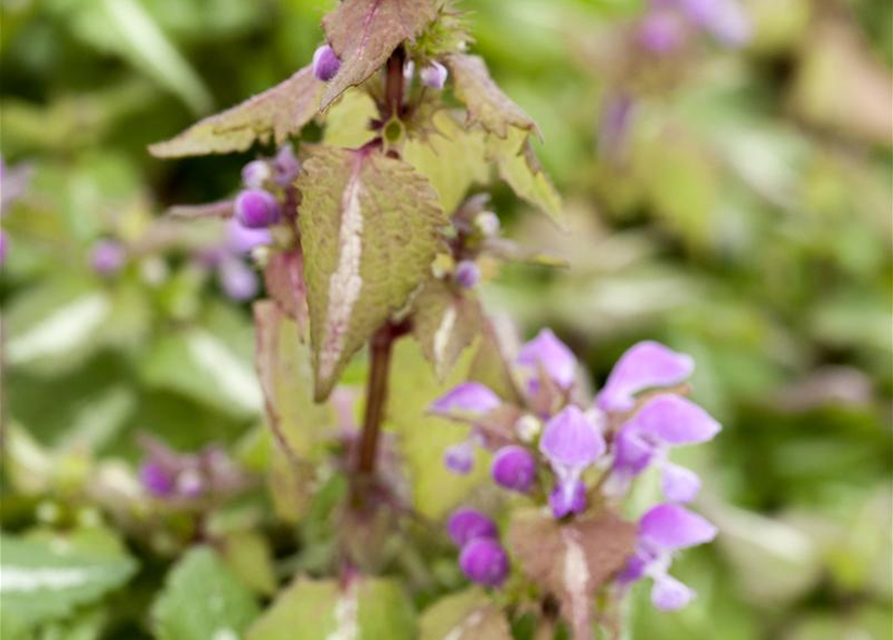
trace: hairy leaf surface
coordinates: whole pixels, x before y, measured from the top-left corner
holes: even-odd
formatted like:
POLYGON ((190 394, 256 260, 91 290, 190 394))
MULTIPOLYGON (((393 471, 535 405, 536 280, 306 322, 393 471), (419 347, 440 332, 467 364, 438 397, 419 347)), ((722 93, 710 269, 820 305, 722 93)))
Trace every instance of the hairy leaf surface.
POLYGON ((512 640, 511 630, 505 616, 494 604, 484 591, 476 587, 462 592, 445 596, 424 611, 420 621, 420 640, 512 640))
POLYGON ((436 375, 441 381, 452 368, 464 349, 470 345, 480 332, 482 321, 482 312, 479 302, 473 293, 455 289, 440 280, 432 279, 415 298, 413 318, 413 331, 426 357, 433 366, 436 375))
POLYGON ((179 157, 244 151, 257 141, 266 144, 273 140, 277 145, 281 144, 291 135, 295 135, 317 115, 323 83, 314 77, 311 66, 307 66, 297 72, 287 80, 252 98, 219 114, 203 119, 174 138, 149 146, 150 152, 157 157, 179 157))
POLYGON ((405 40, 414 40, 436 16, 436 10, 432 0, 349 0, 342 3, 322 20, 329 43, 342 63, 338 73, 328 84, 323 96, 321 108, 325 108, 349 87, 362 83, 384 64, 395 49, 405 40))
POLYGON ((594 519, 583 520, 563 525, 533 510, 517 513, 512 523, 509 534, 510 548, 515 552, 524 570, 534 581, 548 589, 559 598, 562 614, 572 629, 575 640, 588 640, 591 636, 595 594, 624 564, 633 551, 636 538, 636 528, 634 524, 622 520, 612 514, 605 513, 594 519))
POLYGON ((498 87, 491 77, 483 59, 477 56, 462 54, 454 54, 447 57, 447 64, 452 74, 456 96, 465 104, 468 112, 467 121, 468 125, 480 124, 486 131, 504 139, 508 134, 509 127, 515 127, 529 132, 536 131, 536 125, 532 119, 498 87))
POLYGON ((430 265, 442 243, 441 232, 447 221, 437 203, 437 196, 427 180, 406 163, 370 149, 353 151, 322 146, 312 150, 297 184, 303 195, 299 216, 304 255, 316 379, 315 394, 318 401, 328 396, 348 360, 389 316, 406 306, 411 294, 427 276, 430 265))

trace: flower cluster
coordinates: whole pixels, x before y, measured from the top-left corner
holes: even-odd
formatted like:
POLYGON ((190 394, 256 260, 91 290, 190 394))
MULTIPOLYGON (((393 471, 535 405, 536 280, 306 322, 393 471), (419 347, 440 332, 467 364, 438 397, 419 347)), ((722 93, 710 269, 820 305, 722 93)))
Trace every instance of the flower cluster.
MULTIPOLYGON (((578 363, 570 349, 547 328, 520 349, 515 360, 514 375, 522 406, 507 402, 481 383, 467 382, 455 387, 431 405, 430 412, 472 425, 469 438, 445 452, 445 465, 457 474, 471 471, 476 445, 494 451, 490 475, 498 486, 547 502, 554 518, 564 520, 585 513, 593 505, 612 505, 626 494, 633 479, 650 466, 660 471, 665 502, 643 516, 636 552, 618 584, 626 584, 643 576, 655 580, 654 604, 665 609, 677 608, 688 602, 693 594, 667 574, 674 552, 712 539, 716 531, 709 523, 678 505, 692 501, 700 488, 700 480, 693 471, 669 462, 668 452, 675 447, 705 442, 716 436, 721 426, 698 406, 681 395, 682 386, 694 369, 693 359, 650 340, 636 344, 621 357, 594 398, 584 398, 577 382, 578 363), (539 473, 541 468, 549 468, 551 473, 539 473)), ((480 581, 463 566, 463 570, 471 580, 480 581)))
POLYGON ((499 541, 499 533, 494 521, 475 509, 466 508, 455 511, 447 523, 447 531, 451 539, 460 549, 459 564, 462 571, 469 579, 484 586, 497 587, 501 585, 508 574, 509 568, 508 556, 499 541))

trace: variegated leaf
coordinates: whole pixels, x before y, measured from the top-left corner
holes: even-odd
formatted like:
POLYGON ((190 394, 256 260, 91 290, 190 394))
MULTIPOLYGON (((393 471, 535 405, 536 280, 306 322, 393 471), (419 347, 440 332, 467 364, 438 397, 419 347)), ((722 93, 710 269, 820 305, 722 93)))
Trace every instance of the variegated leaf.
POLYGON ((470 345, 480 332, 482 320, 482 313, 479 302, 473 293, 451 287, 441 280, 431 279, 414 300, 413 325, 413 334, 419 342, 426 357, 432 364, 437 377, 442 380, 451 369, 464 349, 470 345))
POLYGON ((244 102, 223 112, 202 120, 172 139, 152 145, 148 148, 154 156, 167 158, 244 151, 257 141, 266 144, 272 139, 277 145, 283 143, 289 136, 298 134, 305 124, 312 120, 318 112, 320 98, 324 84, 313 76, 312 67, 308 66, 301 69, 288 79, 268 90, 251 98, 244 102))
POLYGON ((621 569, 633 551, 636 538, 636 526, 606 512, 594 518, 562 524, 536 510, 516 513, 509 532, 510 548, 515 552, 526 574, 558 597, 562 614, 569 624, 575 640, 589 640, 592 636, 592 623, 594 612, 596 591, 621 569))
POLYGON ((447 57, 447 64, 452 74, 455 94, 465 105, 468 112, 467 121, 468 125, 479 124, 488 132, 501 138, 506 138, 510 126, 530 132, 537 130, 533 120, 497 86, 490 76, 485 63, 481 57, 464 54, 453 54, 447 57))
POLYGON ((307 292, 304 277, 304 270, 303 257, 299 249, 294 249, 289 251, 276 253, 271 256, 264 270, 264 277, 267 294, 278 304, 281 310, 298 324, 299 336, 304 341, 309 322, 309 314, 307 304, 307 292))
POLYGON ((509 127, 504 139, 491 134, 487 140, 488 155, 496 163, 501 177, 514 191, 519 196, 547 214, 557 223, 563 224, 562 203, 560 196, 543 171, 536 157, 529 138, 529 132, 516 127, 509 127))
POLYGON ((328 84, 323 96, 321 108, 325 108, 349 87, 362 83, 384 64, 395 49, 405 40, 414 40, 437 15, 436 9, 432 0, 349 0, 342 3, 323 19, 323 26, 329 43, 342 63, 338 73, 328 84))
POLYGON ((299 215, 308 291, 317 401, 327 397, 349 359, 384 321, 407 305, 410 295, 419 287, 443 241, 441 232, 447 223, 431 185, 407 163, 387 156, 375 149, 348 150, 321 146, 311 151, 296 185, 304 195, 299 215))
POLYGON ((492 601, 483 590, 475 587, 462 592, 443 597, 423 612, 420 622, 420 640, 512 640, 511 630, 505 615, 492 601))

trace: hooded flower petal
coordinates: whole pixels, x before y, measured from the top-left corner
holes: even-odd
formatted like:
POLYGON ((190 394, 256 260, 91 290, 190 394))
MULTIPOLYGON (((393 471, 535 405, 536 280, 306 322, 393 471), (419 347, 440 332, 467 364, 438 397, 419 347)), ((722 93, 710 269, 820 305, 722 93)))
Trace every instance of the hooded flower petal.
POLYGON ((559 468, 569 468, 584 469, 592 464, 605 453, 606 445, 602 435, 595 426, 577 406, 570 405, 549 420, 545 427, 540 443, 540 450, 547 456, 557 473, 559 468))
POLYGON ((485 414, 501 405, 501 400, 495 393, 482 384, 474 382, 466 382, 457 386, 432 403, 429 408, 430 413, 442 415, 449 415, 465 413, 485 414))
POLYGON ((632 418, 636 428, 647 437, 653 438, 668 445, 675 446, 700 443, 711 440, 721 429, 719 423, 700 407, 691 401, 673 394, 661 394, 653 398, 632 418))
POLYGON ((701 484, 699 476, 694 472, 689 469, 668 462, 663 465, 662 474, 662 490, 666 499, 672 502, 685 503, 691 502, 697 495, 700 490, 701 484))
POLYGON ((646 341, 636 344, 623 354, 611 372, 604 387, 598 395, 598 406, 607 411, 625 411, 634 407, 634 395, 648 388, 671 386, 680 383, 690 376, 694 368, 694 361, 690 356, 675 352, 656 342, 646 341))
POLYGON ((566 389, 574 382, 577 365, 577 361, 574 355, 566 345, 558 339, 550 329, 543 329, 535 338, 522 347, 517 358, 517 363, 522 366, 530 368, 536 371, 541 367, 559 387, 566 389))
POLYGON ((614 444, 614 461, 613 468, 633 476, 640 474, 650 463, 656 452, 654 445, 643 439, 633 423, 627 423, 617 434, 614 444))
POLYGON ((641 541, 647 545, 665 551, 674 551, 702 544, 713 540, 717 533, 717 528, 702 517, 682 507, 671 504, 662 504, 654 507, 645 514, 640 521, 639 529, 641 541))
POLYGON ((664 575, 655 579, 651 593, 652 604, 658 609, 665 611, 674 611, 684 607, 695 597, 695 592, 683 583, 668 575, 664 575))

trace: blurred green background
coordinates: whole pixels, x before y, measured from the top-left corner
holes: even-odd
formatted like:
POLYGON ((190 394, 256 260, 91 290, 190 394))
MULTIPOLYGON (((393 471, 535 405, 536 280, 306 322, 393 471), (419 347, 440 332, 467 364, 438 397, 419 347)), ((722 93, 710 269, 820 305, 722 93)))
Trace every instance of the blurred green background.
MULTIPOLYGON (((692 639, 883 640, 890 637, 893 353, 891 232, 893 4, 882 0, 749 0, 755 35, 746 47, 730 51, 704 37, 681 57, 642 68, 627 64, 626 28, 644 9, 630 0, 466 0, 479 50, 506 91, 537 120, 544 135, 539 156, 565 197, 572 232, 563 235, 500 189, 493 202, 511 237, 570 261, 568 270, 509 265, 483 288, 489 309, 513 314, 527 333, 549 324, 586 360, 597 383, 627 346, 647 336, 696 356, 695 395, 726 427, 717 441, 683 459, 706 479, 698 506, 723 532, 714 545, 688 554, 679 564, 679 576, 699 591, 698 601, 678 614, 655 613, 637 593, 632 637, 641 640, 692 639), (634 97, 634 113, 621 155, 605 155, 599 127, 606 104, 620 92, 634 97)), ((275 83, 306 63, 321 40, 320 19, 333 3, 327 0, 1 0, 3 201, 26 183, 23 194, 5 207, 6 258, 0 282, 4 338, 3 415, 6 434, 3 527, 15 530, 53 521, 52 505, 97 459, 139 460, 135 434, 147 431, 186 451, 212 442, 239 443, 259 421, 260 396, 252 382, 253 333, 248 306, 223 297, 211 271, 189 256, 213 242, 219 229, 165 222, 160 215, 171 204, 213 201, 234 193, 247 155, 160 162, 147 155, 146 145, 180 131, 201 115, 231 105, 275 83), (105 278, 90 270, 90 250, 104 237, 121 240, 133 257, 121 273, 105 278), (36 454, 56 461, 48 467, 34 463, 36 454)), ((63 625, 46 638, 82 638, 63 625)))

